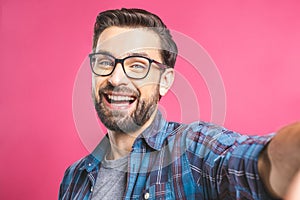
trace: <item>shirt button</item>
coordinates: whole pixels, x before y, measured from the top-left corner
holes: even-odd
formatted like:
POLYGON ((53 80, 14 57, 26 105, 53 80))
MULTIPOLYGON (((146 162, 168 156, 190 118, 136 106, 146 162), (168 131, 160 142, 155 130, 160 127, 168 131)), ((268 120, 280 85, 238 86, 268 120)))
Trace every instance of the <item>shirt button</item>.
POLYGON ((88 166, 91 166, 93 164, 89 163, 88 166))
POLYGON ((149 199, 150 195, 148 192, 144 194, 144 199, 149 199))

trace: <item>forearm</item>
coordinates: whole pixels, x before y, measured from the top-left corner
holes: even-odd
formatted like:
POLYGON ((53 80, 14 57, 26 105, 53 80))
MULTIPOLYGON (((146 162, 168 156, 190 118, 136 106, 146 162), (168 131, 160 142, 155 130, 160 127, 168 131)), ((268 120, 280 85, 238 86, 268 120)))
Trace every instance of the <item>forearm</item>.
POLYGON ((274 195, 278 197, 284 197, 291 183, 293 178, 297 173, 300 168, 300 123, 296 123, 287 126, 279 130, 277 133, 260 156, 259 161, 259 171, 264 183, 269 190, 274 195))

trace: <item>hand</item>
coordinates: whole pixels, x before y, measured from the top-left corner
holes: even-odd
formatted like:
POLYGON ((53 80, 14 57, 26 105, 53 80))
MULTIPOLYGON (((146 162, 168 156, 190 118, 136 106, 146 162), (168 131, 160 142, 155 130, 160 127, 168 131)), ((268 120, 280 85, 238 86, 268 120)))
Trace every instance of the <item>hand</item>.
POLYGON ((288 192, 285 198, 287 200, 298 200, 300 196, 300 170, 297 175, 289 188, 288 192))
POLYGON ((300 122, 296 122, 298 123, 291 124, 279 130, 272 140, 270 142, 265 150, 261 154, 259 160, 259 171, 264 183, 270 192, 276 197, 284 197, 287 193, 287 191, 293 179, 296 175, 300 168, 300 122))

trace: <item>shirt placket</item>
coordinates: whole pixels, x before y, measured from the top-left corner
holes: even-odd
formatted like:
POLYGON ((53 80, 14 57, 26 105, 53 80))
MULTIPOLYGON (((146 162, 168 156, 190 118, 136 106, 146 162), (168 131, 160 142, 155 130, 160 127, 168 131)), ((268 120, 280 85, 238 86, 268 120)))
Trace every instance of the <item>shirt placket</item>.
POLYGON ((143 156, 143 152, 145 152, 145 149, 141 148, 141 140, 138 140, 140 141, 133 145, 132 151, 130 154, 128 162, 128 172, 127 179, 126 190, 125 194, 126 194, 124 199, 127 200, 132 199, 136 199, 135 196, 136 195, 135 186, 138 185, 140 186, 145 184, 146 183, 141 183, 137 181, 140 169, 143 156))
POLYGON ((87 178, 88 176, 88 182, 90 189, 89 187, 89 192, 87 194, 84 199, 92 200, 90 199, 92 199, 92 195, 95 185, 98 172, 98 170, 94 170, 90 172, 89 171, 87 178))

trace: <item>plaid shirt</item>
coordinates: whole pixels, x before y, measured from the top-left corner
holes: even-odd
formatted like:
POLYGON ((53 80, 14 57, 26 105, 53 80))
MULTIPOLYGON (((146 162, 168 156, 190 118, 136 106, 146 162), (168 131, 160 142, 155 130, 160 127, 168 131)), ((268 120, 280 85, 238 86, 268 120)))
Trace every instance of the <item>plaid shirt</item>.
MULTIPOLYGON (((124 199, 189 199, 187 200, 197 199, 272 199, 267 193, 258 174, 258 155, 272 137, 271 135, 265 136, 251 136, 241 135, 210 123, 201 122, 196 122, 188 125, 165 121, 159 111, 152 124, 135 140, 128 161, 127 184, 124 199)), ((86 200, 91 199, 92 194, 101 162, 109 148, 109 138, 106 136, 91 154, 70 166, 66 171, 60 187, 59 199, 81 199, 86 200)))

